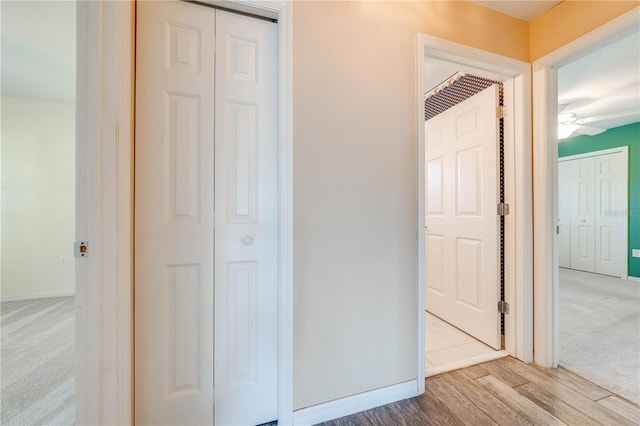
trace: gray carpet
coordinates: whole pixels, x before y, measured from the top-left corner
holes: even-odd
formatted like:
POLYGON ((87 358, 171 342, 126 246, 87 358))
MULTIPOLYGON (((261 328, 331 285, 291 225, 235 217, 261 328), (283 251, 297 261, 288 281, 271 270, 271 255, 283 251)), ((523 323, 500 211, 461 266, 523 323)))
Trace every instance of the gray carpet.
POLYGON ((1 319, 0 374, 1 381, 0 392, 0 425, 74 425, 75 406, 74 401, 74 329, 75 313, 73 296, 53 298, 3 302, 0 308, 1 319))
POLYGON ((569 370, 637 404, 640 403, 640 283, 601 275, 560 268, 560 365, 569 370))

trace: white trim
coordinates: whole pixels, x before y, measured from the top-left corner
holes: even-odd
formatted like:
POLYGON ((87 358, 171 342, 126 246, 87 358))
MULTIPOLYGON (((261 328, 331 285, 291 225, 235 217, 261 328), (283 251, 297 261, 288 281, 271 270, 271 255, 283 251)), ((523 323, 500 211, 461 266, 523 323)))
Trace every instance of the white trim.
POLYGON ((419 395, 425 392, 425 381, 420 379, 425 377, 425 269, 425 239, 424 235, 425 221, 424 209, 425 201, 425 148, 424 144, 425 132, 424 126, 425 110, 425 100, 424 96, 426 89, 424 85, 425 61, 425 51, 428 40, 425 35, 419 33, 417 43, 416 74, 417 83, 416 102, 418 106, 416 119, 418 140, 416 145, 417 151, 417 158, 418 180, 417 184, 418 218, 417 238, 418 246, 418 280, 417 285, 418 295, 417 318, 418 327, 417 346, 417 374, 419 395))
POLYGON ((618 153, 626 153, 628 156, 628 146, 624 145, 624 146, 601 150, 585 152, 586 153, 572 155, 570 156, 558 157, 558 162, 572 161, 577 159, 588 158, 596 156, 603 155, 618 153))
POLYGON ((424 378, 420 380, 414 380, 378 389, 321 404, 295 411, 293 417, 293 423, 300 426, 305 425, 312 425, 353 414, 370 409, 401 400, 414 397, 423 392, 418 392, 418 382, 424 382, 424 378))
POLYGON ((640 6, 632 10, 547 55, 533 63, 534 83, 533 119, 534 123, 534 206, 537 213, 534 217, 534 314, 536 326, 534 336, 535 362, 546 367, 557 367, 559 360, 559 331, 558 264, 558 246, 555 235, 555 225, 558 216, 557 207, 557 105, 556 69, 626 36, 640 30, 640 6))
POLYGON ((426 378, 464 368, 506 357, 511 355, 506 350, 502 350, 500 351, 496 351, 453 362, 438 366, 426 368, 425 373, 426 378))
POLYGON ((506 221, 507 236, 506 249, 508 253, 514 253, 513 262, 506 266, 506 297, 512 308, 512 314, 507 316, 505 345, 508 353, 526 362, 533 360, 532 251, 531 164, 530 101, 530 64, 467 46, 418 33, 417 54, 417 101, 419 106, 417 114, 418 220, 418 305, 417 310, 418 332, 417 377, 424 377, 424 314, 425 304, 424 277, 424 148, 424 92, 425 56, 459 64, 462 72, 471 68, 485 77, 502 80, 512 80, 504 86, 512 92, 505 98, 513 100, 513 111, 507 111, 510 115, 506 124, 506 130, 511 132, 506 139, 508 162, 513 165, 507 168, 507 201, 511 206, 511 212, 506 221))
POLYGON ((131 282, 131 159, 132 139, 131 135, 132 69, 132 5, 131 1, 115 2, 89 2, 77 1, 77 8, 77 172, 77 210, 76 239, 89 241, 89 257, 76 260, 76 303, 77 307, 76 330, 76 424, 131 424, 131 385, 132 337, 131 282))
POLYGON ((24 295, 2 297, 0 301, 4 303, 5 302, 41 299, 45 298, 68 297, 75 297, 75 292, 59 292, 55 293, 44 293, 24 295))
POLYGON ((628 281, 639 282, 640 284, 640 277, 628 276, 627 279, 628 281))

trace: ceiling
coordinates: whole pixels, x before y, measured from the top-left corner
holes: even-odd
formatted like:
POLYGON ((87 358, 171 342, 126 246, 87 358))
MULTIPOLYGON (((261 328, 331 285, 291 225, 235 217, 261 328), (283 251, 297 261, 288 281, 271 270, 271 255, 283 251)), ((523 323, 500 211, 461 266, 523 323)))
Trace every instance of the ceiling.
MULTIPOLYGON (((599 50, 558 69, 558 109, 563 113, 574 113, 577 124, 582 124, 593 128, 608 129, 640 121, 640 32, 636 32, 599 50)), ((577 133, 590 134, 582 129, 577 129, 577 133)))
POLYGON ((76 26, 74 1, 11 1, 1 0, 0 5, 1 20, 0 27, 2 61, 1 78, 1 95, 9 96, 72 102, 75 100, 75 38, 76 26))
POLYGON ((553 1, 540 0, 536 1, 516 0, 488 1, 474 0, 478 3, 500 12, 525 21, 530 21, 541 15, 561 2, 563 0, 553 1))

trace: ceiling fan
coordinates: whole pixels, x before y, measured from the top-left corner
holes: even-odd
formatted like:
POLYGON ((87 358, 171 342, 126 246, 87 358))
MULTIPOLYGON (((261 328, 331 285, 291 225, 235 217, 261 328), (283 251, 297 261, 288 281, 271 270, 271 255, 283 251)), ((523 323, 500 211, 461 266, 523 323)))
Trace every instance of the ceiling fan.
MULTIPOLYGON (((571 136, 582 135, 594 136, 603 132, 610 128, 640 121, 640 108, 627 109, 611 113, 579 118, 575 112, 566 111, 567 104, 558 106, 559 113, 557 118, 558 124, 558 139, 563 140, 571 136), (593 122, 596 125, 588 125, 593 122)), ((574 107, 573 103, 570 107, 574 107)))
POLYGON ((579 119, 575 112, 563 112, 567 105, 559 105, 558 108, 559 113, 557 118, 558 126, 558 139, 562 140, 568 138, 568 137, 582 134, 583 135, 593 136, 604 132, 607 128, 596 127, 585 125, 589 123, 599 121, 606 118, 614 118, 612 117, 606 117, 602 116, 579 119))

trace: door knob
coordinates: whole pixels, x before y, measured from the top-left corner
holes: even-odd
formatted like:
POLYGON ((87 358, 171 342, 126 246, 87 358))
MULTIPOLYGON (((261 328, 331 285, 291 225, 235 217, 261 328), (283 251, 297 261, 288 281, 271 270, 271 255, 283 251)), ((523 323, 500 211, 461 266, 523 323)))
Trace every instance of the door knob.
POLYGON ((253 239, 252 237, 247 235, 248 236, 244 236, 241 241, 242 241, 243 244, 247 245, 251 245, 253 243, 253 239))

